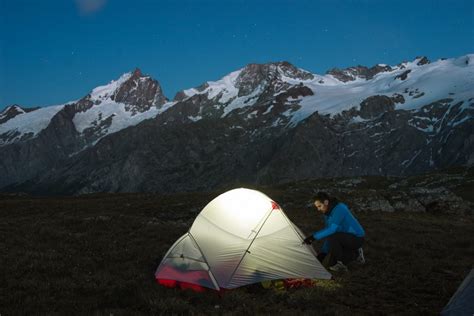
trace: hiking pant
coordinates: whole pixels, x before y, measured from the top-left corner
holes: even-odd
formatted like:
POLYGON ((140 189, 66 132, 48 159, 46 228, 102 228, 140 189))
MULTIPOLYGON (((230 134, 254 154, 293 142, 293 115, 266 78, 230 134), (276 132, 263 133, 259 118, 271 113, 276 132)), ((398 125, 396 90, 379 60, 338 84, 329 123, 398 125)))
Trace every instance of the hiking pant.
POLYGON ((330 266, 334 265, 337 261, 341 261, 345 264, 347 264, 356 258, 358 254, 357 249, 363 246, 364 241, 364 237, 358 237, 352 234, 348 233, 342 233, 340 232, 329 235, 326 239, 329 244, 329 248, 330 260, 329 264, 330 266))

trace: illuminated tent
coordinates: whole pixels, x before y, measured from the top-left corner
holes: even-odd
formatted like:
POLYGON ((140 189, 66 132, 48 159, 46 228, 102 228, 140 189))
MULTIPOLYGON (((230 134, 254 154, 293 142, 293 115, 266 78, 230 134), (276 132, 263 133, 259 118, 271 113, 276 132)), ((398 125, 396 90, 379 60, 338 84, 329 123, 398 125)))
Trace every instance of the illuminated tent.
POLYGON ((197 290, 207 287, 215 290, 236 288, 241 286, 268 280, 293 278, 320 279, 330 279, 331 275, 316 258, 316 253, 311 246, 302 244, 303 234, 287 217, 281 208, 266 195, 258 191, 241 188, 223 193, 210 202, 200 213, 187 233, 178 239, 165 255, 155 274, 158 283, 168 286, 185 285, 197 290))
POLYGON ((441 313, 441 315, 445 316, 450 315, 454 315, 458 316, 465 315, 471 316, 474 315, 474 269, 473 268, 469 274, 466 277, 450 300, 441 313))

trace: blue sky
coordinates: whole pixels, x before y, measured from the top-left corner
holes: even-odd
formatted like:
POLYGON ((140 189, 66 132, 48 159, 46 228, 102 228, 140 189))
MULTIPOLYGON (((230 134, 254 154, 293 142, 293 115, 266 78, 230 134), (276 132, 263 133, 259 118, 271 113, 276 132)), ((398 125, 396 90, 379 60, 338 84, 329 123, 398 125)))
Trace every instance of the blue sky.
POLYGON ((159 81, 167 97, 172 99, 177 91, 197 86, 206 81, 215 80, 250 63, 264 63, 284 60, 314 73, 322 74, 334 67, 342 68, 360 64, 370 66, 379 63, 394 65, 421 55, 433 60, 445 57, 456 57, 474 52, 474 0, 416 1, 357 1, 239 0, 202 1, 118 0, 0 0, 0 109, 14 103, 26 106, 44 106, 63 103, 83 97, 96 86, 102 85, 137 67, 159 81))

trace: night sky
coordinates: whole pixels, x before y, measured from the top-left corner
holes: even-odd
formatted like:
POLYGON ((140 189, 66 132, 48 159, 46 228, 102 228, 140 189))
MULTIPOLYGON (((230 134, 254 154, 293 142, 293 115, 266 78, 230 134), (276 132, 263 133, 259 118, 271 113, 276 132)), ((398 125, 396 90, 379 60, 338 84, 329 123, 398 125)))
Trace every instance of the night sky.
POLYGON ((96 86, 103 85, 138 67, 159 81, 167 97, 172 99, 177 91, 197 86, 206 81, 213 81, 250 63, 264 63, 284 60, 314 73, 321 74, 334 67, 342 68, 357 65, 373 66, 378 63, 393 65, 422 55, 434 60, 444 57, 451 58, 474 52, 474 1, 435 1, 375 1, 262 1, 224 0, 218 1, 98 0, 0 0, 0 109, 14 103, 29 107, 60 104, 83 97, 96 86))

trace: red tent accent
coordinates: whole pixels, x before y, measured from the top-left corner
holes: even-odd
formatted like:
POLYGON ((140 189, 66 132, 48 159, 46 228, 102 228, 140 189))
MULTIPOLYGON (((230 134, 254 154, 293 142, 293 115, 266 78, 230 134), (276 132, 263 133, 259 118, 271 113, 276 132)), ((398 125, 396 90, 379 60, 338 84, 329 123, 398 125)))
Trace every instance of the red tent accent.
POLYGON ((206 287, 201 285, 207 284, 212 285, 212 282, 209 275, 206 271, 182 271, 178 269, 174 268, 170 266, 164 266, 162 270, 156 275, 156 279, 157 283, 166 287, 171 288, 179 287, 182 289, 190 289, 196 292, 202 292, 206 291, 206 287), (176 281, 180 279, 185 279, 189 282, 176 281))
POLYGON ((276 202, 272 201, 271 200, 272 206, 272 210, 277 210, 281 209, 280 207, 276 202))

